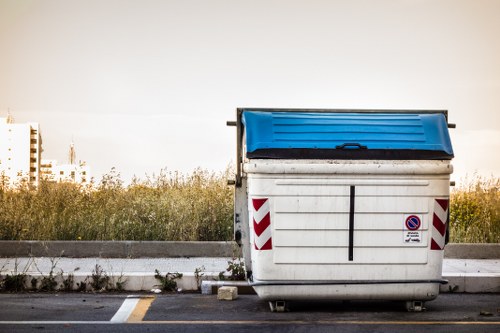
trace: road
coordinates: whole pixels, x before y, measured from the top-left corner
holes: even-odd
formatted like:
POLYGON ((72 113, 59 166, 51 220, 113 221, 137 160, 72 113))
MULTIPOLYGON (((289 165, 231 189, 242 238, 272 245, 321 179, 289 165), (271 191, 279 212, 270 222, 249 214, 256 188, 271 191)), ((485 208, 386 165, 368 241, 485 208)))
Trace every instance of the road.
POLYGON ((290 311, 283 313, 271 313, 267 303, 259 300, 256 295, 241 295, 236 301, 218 301, 215 295, 185 294, 162 294, 153 296, 129 297, 125 294, 83 294, 79 293, 59 294, 0 294, 0 332, 146 332, 272 332, 278 329, 289 332, 448 332, 500 332, 500 294, 444 294, 439 296, 437 300, 426 303, 427 311, 419 313, 407 313, 403 305, 397 302, 300 302, 290 303, 290 311))

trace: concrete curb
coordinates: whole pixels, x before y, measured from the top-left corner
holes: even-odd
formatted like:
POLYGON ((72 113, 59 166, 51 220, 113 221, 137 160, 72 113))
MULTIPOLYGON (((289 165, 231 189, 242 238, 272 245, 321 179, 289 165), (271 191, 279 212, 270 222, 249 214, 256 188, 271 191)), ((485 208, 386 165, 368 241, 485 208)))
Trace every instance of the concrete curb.
POLYGON ((23 257, 58 257, 81 258, 166 258, 189 257, 231 257, 240 255, 240 251, 235 242, 174 242, 152 241, 0 241, 0 257, 6 258, 23 257))
MULTIPOLYGON (((0 257, 8 258, 29 256, 38 257, 54 257, 87 258, 95 257, 102 258, 160 258, 193 257, 231 257, 240 255, 240 250, 234 242, 174 242, 152 241, 0 241, 0 257)), ((500 243, 488 244, 450 243, 445 247, 444 258, 475 259, 500 259, 500 243)))
POLYGON ((450 243, 445 246, 444 258, 468 259, 500 259, 500 243, 479 244, 465 243, 450 243))

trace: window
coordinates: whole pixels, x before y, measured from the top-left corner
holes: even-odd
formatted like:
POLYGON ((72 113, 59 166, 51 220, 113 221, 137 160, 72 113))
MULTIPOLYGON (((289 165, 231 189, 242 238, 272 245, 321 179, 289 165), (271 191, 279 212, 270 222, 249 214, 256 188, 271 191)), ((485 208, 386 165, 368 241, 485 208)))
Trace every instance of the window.
POLYGON ((60 175, 64 175, 64 171, 60 171, 60 175))

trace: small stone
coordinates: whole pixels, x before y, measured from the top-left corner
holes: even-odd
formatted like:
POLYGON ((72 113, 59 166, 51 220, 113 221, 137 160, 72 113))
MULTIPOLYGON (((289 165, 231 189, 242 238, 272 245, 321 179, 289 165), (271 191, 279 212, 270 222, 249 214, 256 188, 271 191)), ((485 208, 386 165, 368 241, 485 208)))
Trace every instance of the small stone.
POLYGON ((238 295, 238 291, 237 287, 232 287, 227 286, 223 287, 220 287, 218 290, 218 297, 217 295, 218 300, 233 300, 237 299, 238 295))

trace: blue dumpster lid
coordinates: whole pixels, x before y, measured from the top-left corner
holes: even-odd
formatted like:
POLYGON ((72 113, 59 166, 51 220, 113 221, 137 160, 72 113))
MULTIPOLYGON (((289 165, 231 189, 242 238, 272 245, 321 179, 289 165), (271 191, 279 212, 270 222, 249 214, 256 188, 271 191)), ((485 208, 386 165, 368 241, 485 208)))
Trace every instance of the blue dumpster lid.
POLYGON ((242 122, 246 136, 246 149, 248 158, 322 158, 357 159, 451 159, 453 155, 445 114, 441 111, 420 113, 416 112, 407 113, 377 112, 281 112, 244 110, 242 114, 242 122))

